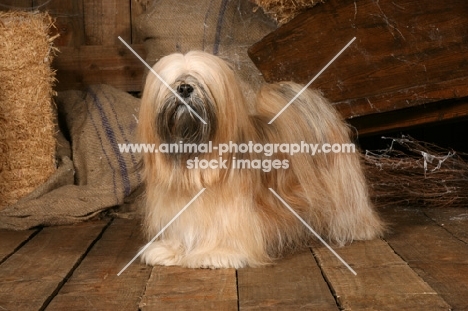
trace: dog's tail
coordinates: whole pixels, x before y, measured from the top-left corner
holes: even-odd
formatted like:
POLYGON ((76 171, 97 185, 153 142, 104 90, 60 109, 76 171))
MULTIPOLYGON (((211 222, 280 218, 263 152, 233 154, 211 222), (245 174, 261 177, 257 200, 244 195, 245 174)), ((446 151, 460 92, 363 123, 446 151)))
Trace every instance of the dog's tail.
POLYGON ((260 91, 257 100, 258 117, 263 120, 262 134, 267 141, 283 145, 283 150, 289 150, 288 154, 281 152, 281 156, 289 160, 289 172, 273 172, 277 176, 274 190, 295 208, 300 215, 320 234, 335 243, 342 245, 353 240, 371 239, 382 234, 384 226, 377 216, 372 207, 365 178, 361 166, 359 152, 350 137, 350 129, 330 103, 317 92, 307 89, 302 91, 303 86, 290 82, 265 85, 260 91), (294 180, 300 189, 298 196, 289 193, 292 189, 283 182, 294 180), (298 97, 278 115, 277 115, 294 97, 298 97), (305 202, 308 206, 302 207, 294 202, 305 202), (265 124, 277 116, 270 124, 265 124))

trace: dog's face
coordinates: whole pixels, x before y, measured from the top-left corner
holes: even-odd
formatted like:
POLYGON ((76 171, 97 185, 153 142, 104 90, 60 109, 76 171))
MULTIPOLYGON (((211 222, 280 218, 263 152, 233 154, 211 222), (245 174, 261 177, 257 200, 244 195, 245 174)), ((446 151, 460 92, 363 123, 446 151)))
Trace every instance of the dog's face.
POLYGON ((167 89, 164 100, 158 108, 156 122, 156 130, 163 143, 177 143, 181 141, 185 143, 193 143, 197 144, 204 143, 212 139, 216 131, 217 119, 215 100, 212 96, 207 85, 193 76, 188 74, 180 77, 170 85, 172 90, 167 89))
POLYGON ((144 133, 140 133, 145 142, 156 143, 177 143, 181 142, 199 144, 223 139, 228 140, 233 139, 238 131, 239 123, 247 122, 248 118, 242 93, 234 73, 226 63, 217 57, 203 52, 190 52, 184 55, 180 54, 172 54, 161 59, 153 68, 159 77, 150 72, 148 75, 143 95, 140 116, 140 127, 144 133))

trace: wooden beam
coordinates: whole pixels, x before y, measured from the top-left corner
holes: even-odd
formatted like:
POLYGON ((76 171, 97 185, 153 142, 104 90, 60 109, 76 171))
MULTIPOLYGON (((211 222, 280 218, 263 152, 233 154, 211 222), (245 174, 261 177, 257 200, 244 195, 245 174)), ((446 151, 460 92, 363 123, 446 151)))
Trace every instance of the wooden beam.
POLYGON ((462 99, 460 100, 448 100, 440 102, 427 104, 388 112, 380 114, 375 114, 349 119, 348 122, 356 128, 360 136, 373 135, 396 130, 403 130, 420 125, 426 124, 460 120, 468 118, 468 99, 462 99))
MULTIPOLYGON (((83 89, 92 84, 108 84, 125 91, 141 91, 144 82, 145 66, 121 43, 117 46, 94 46, 66 47, 61 47, 60 52, 54 60, 53 66, 57 71, 57 77, 58 83, 56 87, 58 91, 73 89, 83 89)), ((133 49, 144 58, 145 52, 143 45, 132 45, 133 49)))
POLYGON ((466 27, 468 23, 468 2, 456 0, 443 1, 417 0, 378 1, 372 0, 355 1, 351 0, 329 0, 302 14, 267 36, 249 49, 249 55, 268 81, 292 80, 301 83, 307 83, 353 37, 358 38, 310 87, 322 89, 325 96, 330 99, 345 118, 349 118, 390 111, 447 99, 468 97, 468 64, 466 57, 468 50, 466 27))

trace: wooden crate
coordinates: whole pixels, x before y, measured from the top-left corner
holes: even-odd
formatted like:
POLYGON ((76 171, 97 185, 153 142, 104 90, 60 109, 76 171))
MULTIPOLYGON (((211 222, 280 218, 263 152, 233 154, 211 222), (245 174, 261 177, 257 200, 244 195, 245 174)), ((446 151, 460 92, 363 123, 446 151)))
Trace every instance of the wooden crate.
POLYGON ((466 118, 468 114, 468 32, 468 2, 460 0, 439 1, 425 0, 406 0, 386 1, 364 0, 360 1, 346 0, 330 0, 297 17, 250 48, 250 56, 268 81, 291 80, 305 84, 315 76, 351 38, 356 37, 355 41, 310 87, 322 89, 326 97, 330 99, 343 116, 356 126, 361 135, 433 122, 466 118))

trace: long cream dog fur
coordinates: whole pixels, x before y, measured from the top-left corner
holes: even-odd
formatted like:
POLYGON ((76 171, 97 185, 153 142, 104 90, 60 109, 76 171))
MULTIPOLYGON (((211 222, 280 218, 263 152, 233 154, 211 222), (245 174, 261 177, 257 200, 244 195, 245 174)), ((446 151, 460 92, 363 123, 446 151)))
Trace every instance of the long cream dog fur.
MULTIPOLYGON (((145 203, 145 233, 152 239, 201 189, 207 188, 142 254, 142 260, 149 265, 178 265, 188 267, 221 268, 267 265, 285 253, 306 246, 312 234, 267 188, 272 188, 319 234, 334 245, 341 246, 354 240, 367 240, 381 236, 384 227, 371 204, 358 153, 301 153, 291 154, 280 152, 270 156, 261 153, 233 151, 220 154, 216 152, 164 153, 146 153, 143 157, 143 167, 146 186, 145 203), (268 171, 256 168, 234 168, 238 160, 273 161, 280 165, 268 171), (194 159, 203 160, 207 163, 224 163, 226 167, 206 168, 190 166, 194 159)), ((211 144, 215 146, 231 142, 237 144, 252 142, 259 144, 299 144, 303 142, 319 144, 351 144, 348 127, 329 103, 315 91, 306 90, 271 124, 267 124, 303 87, 290 82, 265 85, 255 98, 244 98, 246 86, 239 81, 227 63, 215 56, 201 52, 190 52, 186 54, 172 54, 161 59, 153 68, 179 96, 177 96, 152 73, 148 74, 143 96, 139 119, 139 138, 141 143, 160 145, 167 144, 211 144)))

